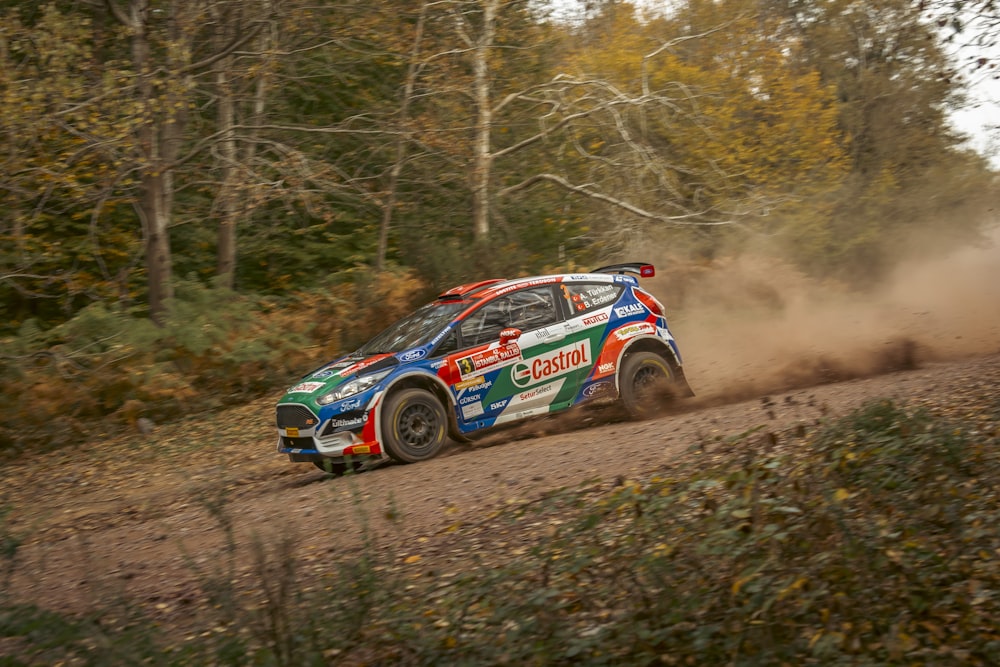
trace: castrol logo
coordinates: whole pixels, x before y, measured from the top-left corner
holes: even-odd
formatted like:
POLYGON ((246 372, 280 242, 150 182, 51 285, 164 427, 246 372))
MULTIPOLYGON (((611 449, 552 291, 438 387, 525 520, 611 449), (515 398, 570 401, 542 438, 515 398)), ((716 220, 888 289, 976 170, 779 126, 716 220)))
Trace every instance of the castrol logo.
POLYGON ((511 367, 511 377, 514 384, 519 387, 525 387, 571 371, 580 368, 591 366, 590 341, 586 339, 570 345, 565 346, 530 359, 519 361, 511 367))

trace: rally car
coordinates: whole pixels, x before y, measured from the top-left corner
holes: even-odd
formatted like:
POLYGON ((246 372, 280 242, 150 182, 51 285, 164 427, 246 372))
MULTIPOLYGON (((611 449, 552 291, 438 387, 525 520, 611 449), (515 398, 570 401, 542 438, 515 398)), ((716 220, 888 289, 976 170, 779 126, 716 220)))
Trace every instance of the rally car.
POLYGON ((435 457, 449 437, 461 441, 498 426, 562 410, 587 402, 619 402, 631 417, 644 418, 659 410, 666 397, 691 395, 676 342, 668 328, 663 305, 639 285, 638 277, 653 277, 655 270, 651 264, 631 263, 601 267, 589 273, 550 275, 510 280, 495 279, 457 286, 388 328, 354 352, 311 371, 287 391, 277 405, 278 450, 292 461, 309 462, 336 474, 379 459, 411 463, 435 457))

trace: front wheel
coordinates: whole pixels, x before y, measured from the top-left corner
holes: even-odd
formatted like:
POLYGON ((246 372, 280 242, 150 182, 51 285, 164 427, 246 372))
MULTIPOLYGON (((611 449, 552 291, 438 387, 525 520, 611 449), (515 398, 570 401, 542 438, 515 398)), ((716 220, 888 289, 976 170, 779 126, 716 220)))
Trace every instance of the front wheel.
POLYGON ((384 444, 390 457, 399 462, 411 463, 432 458, 440 451, 447 438, 447 417, 443 407, 433 394, 425 390, 413 388, 404 390, 391 394, 387 400, 382 412, 382 428, 384 444))
POLYGON ((663 357, 651 352, 638 352, 627 357, 622 364, 619 379, 619 390, 621 402, 627 413, 634 419, 644 419, 654 416, 662 411, 673 395, 674 374, 669 364, 663 357))

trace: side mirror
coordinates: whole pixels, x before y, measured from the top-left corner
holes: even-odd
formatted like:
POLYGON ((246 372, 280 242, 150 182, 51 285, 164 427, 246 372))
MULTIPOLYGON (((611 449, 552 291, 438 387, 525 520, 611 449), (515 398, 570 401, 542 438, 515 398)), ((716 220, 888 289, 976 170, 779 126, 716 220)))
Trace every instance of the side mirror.
POLYGON ((500 330, 500 345, 506 345, 513 341, 516 341, 523 333, 520 329, 511 327, 500 330))

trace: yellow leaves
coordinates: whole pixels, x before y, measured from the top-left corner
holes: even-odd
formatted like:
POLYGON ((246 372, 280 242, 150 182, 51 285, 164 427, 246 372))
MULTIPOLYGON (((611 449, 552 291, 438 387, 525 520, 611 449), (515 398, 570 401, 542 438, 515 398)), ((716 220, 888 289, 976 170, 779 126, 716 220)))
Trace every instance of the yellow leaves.
POLYGON ((731 586, 731 595, 738 595, 743 586, 759 576, 758 571, 753 573, 736 579, 731 586))
POLYGON ((661 557, 668 557, 674 553, 675 549, 670 545, 661 542, 655 545, 652 552, 654 556, 661 557))
POLYGON ((842 488, 838 488, 835 492, 833 497, 836 502, 842 502, 847 499, 851 497, 852 494, 846 489, 842 488))
POLYGON ((411 555, 404 558, 403 562, 406 564, 413 564, 419 562, 423 557, 419 555, 411 555))
POLYGON ((793 582, 782 589, 778 594, 777 599, 782 599, 791 594, 803 588, 808 582, 808 578, 804 576, 798 576, 793 582))

